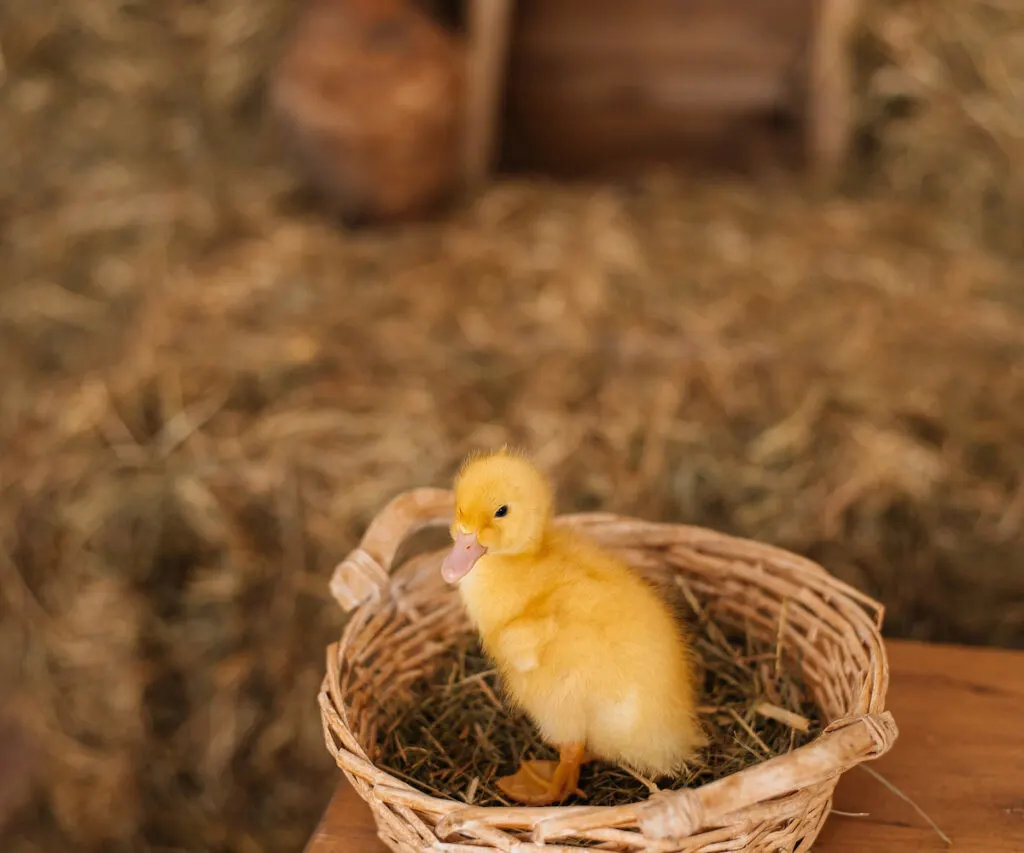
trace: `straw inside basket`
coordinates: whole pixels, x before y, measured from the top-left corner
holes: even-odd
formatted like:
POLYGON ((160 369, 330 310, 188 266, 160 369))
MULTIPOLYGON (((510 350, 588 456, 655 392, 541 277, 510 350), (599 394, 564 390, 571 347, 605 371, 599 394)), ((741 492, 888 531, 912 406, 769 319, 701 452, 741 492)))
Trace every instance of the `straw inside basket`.
MULTIPOLYGON (((473 805, 509 805, 494 784, 499 776, 513 771, 523 757, 556 758, 554 751, 540 740, 530 719, 507 710, 498 676, 470 633, 463 635, 433 662, 436 667, 388 702, 378 726, 377 766, 426 793, 454 798, 473 805)), ((686 614, 704 673, 701 715, 712 745, 677 778, 656 780, 657 789, 690 787, 718 779, 810 742, 820 729, 819 713, 802 678, 798 663, 783 652, 775 640, 765 640, 733 629, 727 633, 715 620, 692 610, 686 614)), ((619 805, 644 799, 655 789, 655 783, 612 765, 598 764, 585 768, 580 785, 588 796, 573 801, 593 805, 619 805)))

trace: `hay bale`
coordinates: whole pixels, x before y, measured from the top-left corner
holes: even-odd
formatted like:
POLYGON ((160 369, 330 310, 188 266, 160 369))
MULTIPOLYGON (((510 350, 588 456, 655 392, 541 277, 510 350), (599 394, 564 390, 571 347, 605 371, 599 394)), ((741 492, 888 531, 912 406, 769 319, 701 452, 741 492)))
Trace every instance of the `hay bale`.
POLYGON ((1024 11, 1015 4, 998 0, 939 0, 925 4, 904 0, 874 0, 865 4, 859 48, 859 91, 861 163, 850 177, 860 191, 864 189, 936 207, 956 218, 965 233, 1006 251, 1024 253, 1024 172, 1017 166, 1024 154, 1024 11))

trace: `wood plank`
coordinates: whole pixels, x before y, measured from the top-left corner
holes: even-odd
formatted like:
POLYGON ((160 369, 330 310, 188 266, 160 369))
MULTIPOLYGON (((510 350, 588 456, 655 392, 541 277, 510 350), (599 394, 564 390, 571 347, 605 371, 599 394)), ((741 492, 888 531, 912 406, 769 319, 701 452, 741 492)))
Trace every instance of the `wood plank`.
MULTIPOLYGON (((891 681, 889 705, 900 728, 900 737, 890 754, 869 765, 910 797, 950 835, 955 853, 1020 853, 1024 848, 1024 726, 1024 653, 909 643, 890 643, 891 681)), ((841 779, 836 796, 837 810, 871 813, 869 818, 830 817, 814 850, 824 853, 860 853, 867 850, 943 851, 947 847, 915 812, 865 772, 856 769, 841 779)))
POLYGON ((501 106, 505 91, 506 63, 510 37, 513 8, 513 0, 468 0, 469 35, 466 82, 467 89, 463 176, 466 187, 472 190, 479 189, 490 175, 494 165, 497 141, 500 133, 501 106))
POLYGON ((821 188, 828 189, 834 187, 844 166, 852 136, 854 117, 854 73, 851 35, 857 19, 859 0, 822 0, 815 7, 815 31, 811 43, 807 130, 810 159, 814 167, 813 176, 821 188))
POLYGON ((317 828, 305 848, 305 853, 390 853, 378 837, 376 827, 366 803, 362 801, 348 783, 343 780, 329 803, 317 828))
MULTIPOLYGON (((870 766, 918 803, 951 837, 955 853, 1019 853, 1024 849, 1024 727, 1020 726, 1024 703, 1024 653, 890 640, 891 684, 887 703, 901 730, 893 751, 870 766)), ((866 772, 856 769, 846 774, 838 786, 835 808, 842 811, 870 813, 868 817, 831 816, 813 848, 816 853, 941 851, 948 848, 914 810, 866 772)), ((348 785, 341 783, 309 845, 306 853, 384 853, 368 809, 348 785)))

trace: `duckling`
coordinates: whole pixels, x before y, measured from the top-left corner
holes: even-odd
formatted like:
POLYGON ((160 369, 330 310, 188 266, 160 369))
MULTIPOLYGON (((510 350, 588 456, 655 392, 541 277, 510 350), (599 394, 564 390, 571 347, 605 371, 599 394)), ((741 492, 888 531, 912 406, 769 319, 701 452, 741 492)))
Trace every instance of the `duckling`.
POLYGON ((675 773, 708 741, 698 721, 693 654, 684 630, 668 603, 623 561, 575 531, 553 524, 553 491, 547 479, 523 455, 506 450, 468 458, 455 478, 455 510, 451 527, 453 546, 440 567, 445 581, 455 584, 484 651, 495 663, 511 702, 525 711, 546 743, 559 750, 558 762, 526 760, 513 775, 500 778, 498 786, 511 801, 537 806, 560 803, 578 790, 581 765, 601 759, 655 778, 675 773))

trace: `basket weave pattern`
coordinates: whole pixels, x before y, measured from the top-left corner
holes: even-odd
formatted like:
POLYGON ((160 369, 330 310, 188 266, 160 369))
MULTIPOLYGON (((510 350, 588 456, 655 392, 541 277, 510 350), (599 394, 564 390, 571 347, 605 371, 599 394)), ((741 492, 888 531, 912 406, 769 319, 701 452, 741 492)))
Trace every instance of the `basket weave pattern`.
POLYGON ((395 852, 437 850, 443 853, 483 853, 493 850, 521 853, 578 850, 581 843, 629 853, 644 851, 707 853, 738 850, 775 853, 807 850, 825 821, 839 774, 890 749, 898 733, 891 714, 883 709, 889 671, 881 635, 882 606, 832 577, 819 565, 776 548, 690 526, 657 524, 606 514, 562 515, 557 522, 580 528, 598 542, 621 553, 635 569, 655 582, 672 583, 680 576, 719 623, 743 629, 763 639, 779 640, 787 657, 800 661, 806 682, 828 724, 821 735, 808 745, 697 788, 655 794, 646 801, 611 807, 476 807, 424 794, 374 765, 380 708, 391 697, 408 698, 408 684, 430 671, 433 661, 470 628, 457 593, 439 578, 440 552, 416 556, 393 574, 389 573, 400 544, 421 528, 450 522, 453 497, 447 490, 421 489, 398 496, 373 520, 360 546, 336 570, 330 586, 340 605, 352 615, 339 642, 328 647, 326 672, 319 698, 327 748, 358 793, 372 808, 381 839, 395 852))

